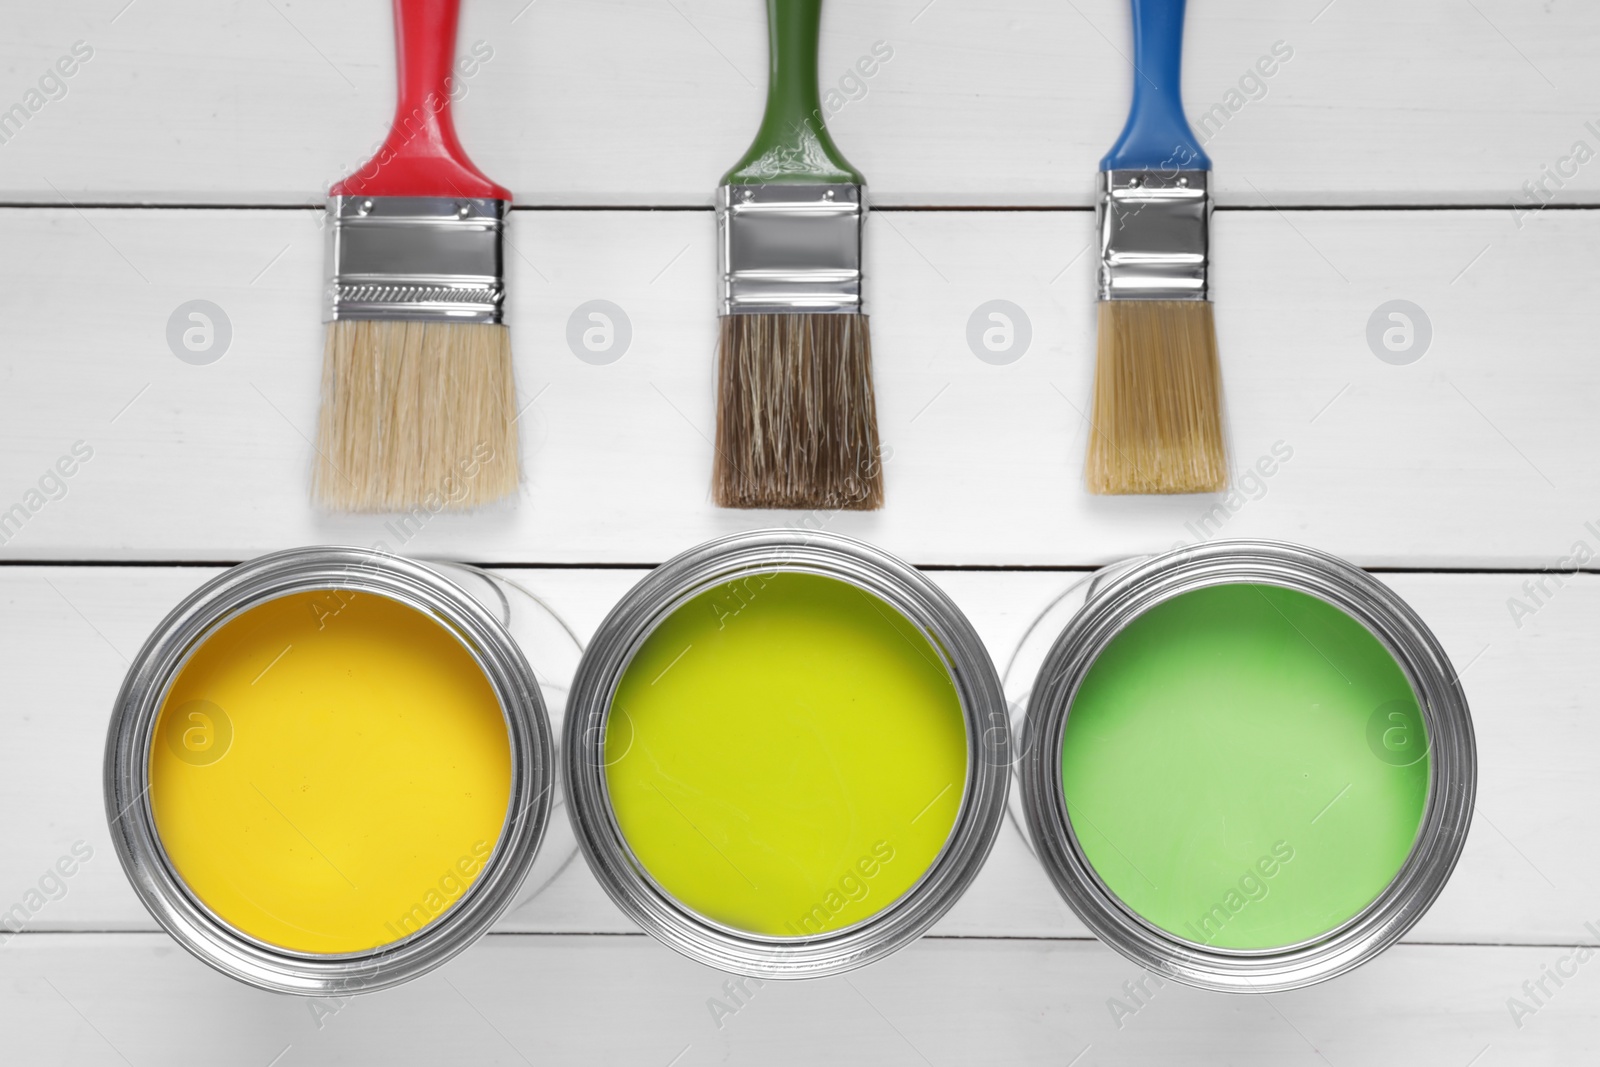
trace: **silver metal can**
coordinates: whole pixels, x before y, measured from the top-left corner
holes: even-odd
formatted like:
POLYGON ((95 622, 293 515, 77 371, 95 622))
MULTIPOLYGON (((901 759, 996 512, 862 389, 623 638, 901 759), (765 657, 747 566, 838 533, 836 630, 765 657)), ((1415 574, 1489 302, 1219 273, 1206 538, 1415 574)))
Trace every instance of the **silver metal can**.
POLYGON ((593 873, 620 909, 649 934, 687 957, 724 971, 761 978, 809 978, 845 972, 888 955, 919 937, 957 901, 986 859, 1002 822, 1009 770, 1010 734, 1002 690, 991 660, 971 624, 941 590, 912 567, 867 544, 835 535, 793 529, 738 534, 702 545, 663 564, 634 587, 604 620, 585 653, 568 703, 563 758, 573 828, 593 873), (692 598, 732 582, 777 573, 816 575, 847 583, 889 605, 915 627, 940 656, 960 702, 967 749, 964 789, 953 825, 938 855, 912 886, 887 907, 838 930, 799 936, 771 936, 735 929, 694 911, 663 888, 636 857, 619 826, 608 791, 605 744, 614 695, 633 656, 661 623, 692 598))
POLYGON ((142 903, 176 941, 203 962, 247 984, 282 993, 335 997, 396 986, 441 965, 479 938, 511 902, 535 858, 548 820, 555 772, 551 733, 539 685, 516 642, 489 609, 434 567, 374 550, 339 547, 311 547, 270 554, 234 567, 189 595, 161 622, 133 660, 112 712, 104 763, 104 792, 108 821, 120 861, 142 903), (149 794, 152 737, 169 689, 194 651, 222 626, 249 609, 284 596, 320 590, 352 591, 385 597, 427 615, 455 636, 481 669, 502 708, 510 751, 510 802, 498 840, 471 885, 437 917, 402 939, 364 951, 339 954, 304 953, 265 943, 231 926, 203 904, 178 875, 160 840, 149 794))
POLYGON ((1312 985, 1357 967, 1394 943, 1421 918, 1446 884, 1464 845, 1473 812, 1477 770, 1474 734, 1465 696, 1445 651, 1420 617, 1384 583, 1342 560, 1308 548, 1277 542, 1236 540, 1213 542, 1114 565, 1073 586, 1047 611, 1037 629, 1046 636, 1065 623, 1043 657, 1028 654, 1031 633, 1008 671, 1014 697, 1023 696, 1027 710, 1020 744, 1020 797, 1031 845, 1060 893, 1090 930, 1113 949, 1156 974, 1194 986, 1228 992, 1265 993, 1312 985), (1271 585, 1315 597, 1355 620, 1392 656, 1414 693, 1425 728, 1429 776, 1421 821, 1409 852, 1390 883, 1357 914, 1322 935, 1290 945, 1265 949, 1227 949, 1180 936, 1142 917, 1111 890, 1088 859, 1071 820, 1062 779, 1064 733, 1081 686, 1100 653, 1134 620, 1175 597, 1203 588, 1232 584, 1271 585), (1031 692, 1019 694, 1033 661, 1039 661, 1031 692))

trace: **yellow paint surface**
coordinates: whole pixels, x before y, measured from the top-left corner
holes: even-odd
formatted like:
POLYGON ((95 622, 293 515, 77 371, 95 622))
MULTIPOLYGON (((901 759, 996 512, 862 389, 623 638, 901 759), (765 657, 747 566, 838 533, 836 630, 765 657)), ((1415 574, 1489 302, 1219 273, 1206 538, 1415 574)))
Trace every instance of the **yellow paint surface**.
POLYGON ((510 800, 510 745, 501 707, 483 672, 454 635, 429 616, 379 594, 326 590, 288 595, 253 608, 221 627, 196 650, 169 690, 152 740, 150 797, 160 840, 178 873, 202 903, 237 930, 278 947, 313 953, 342 953, 373 948, 405 937, 446 911, 478 875, 499 837, 510 800))
POLYGON ((632 658, 613 700, 607 728, 607 784, 614 812, 628 845, 654 879, 689 909, 738 930, 779 937, 832 932, 867 919, 904 895, 933 863, 953 827, 965 788, 968 747, 961 704, 947 669, 927 639, 890 605, 844 582, 814 575, 785 573, 750 577, 700 594, 663 621, 632 658))

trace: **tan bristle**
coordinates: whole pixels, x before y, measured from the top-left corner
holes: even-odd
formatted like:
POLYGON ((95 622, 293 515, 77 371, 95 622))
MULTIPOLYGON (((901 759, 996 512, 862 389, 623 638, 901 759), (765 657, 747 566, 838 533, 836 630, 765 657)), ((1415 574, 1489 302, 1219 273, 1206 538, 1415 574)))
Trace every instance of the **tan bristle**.
POLYGON ((509 330, 504 325, 343 320, 328 324, 313 491, 318 502, 338 511, 366 512, 464 510, 482 505, 517 492, 519 477, 515 400, 509 330))
POLYGON ((1221 405, 1221 386, 1212 304, 1207 301, 1112 300, 1098 303, 1098 349, 1091 430, 1086 463, 1087 488, 1095 494, 1166 494, 1212 492, 1227 488, 1228 474, 1221 405))
POLYGON ((721 319, 714 489, 715 502, 721 507, 752 508, 873 510, 883 505, 883 484, 873 386, 868 318, 862 314, 734 314, 721 319))

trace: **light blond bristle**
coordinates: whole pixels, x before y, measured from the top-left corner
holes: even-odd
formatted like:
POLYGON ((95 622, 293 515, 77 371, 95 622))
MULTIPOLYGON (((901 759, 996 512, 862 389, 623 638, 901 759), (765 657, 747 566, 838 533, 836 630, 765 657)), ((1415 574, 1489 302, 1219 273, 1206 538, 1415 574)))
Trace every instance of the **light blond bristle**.
POLYGON ((519 475, 513 368, 508 327, 488 324, 342 320, 328 324, 313 489, 317 501, 334 510, 357 512, 409 512, 471 509, 517 492, 519 475))
POLYGON ((713 481, 715 502, 721 507, 839 510, 871 510, 883 506, 883 482, 873 386, 868 318, 862 314, 734 314, 721 319, 716 437, 713 481))
POLYGON ((1213 492, 1227 488, 1228 474, 1221 405, 1221 386, 1212 305, 1209 301, 1112 300, 1098 303, 1098 348, 1091 429, 1086 464, 1087 487, 1095 494, 1167 494, 1213 492))

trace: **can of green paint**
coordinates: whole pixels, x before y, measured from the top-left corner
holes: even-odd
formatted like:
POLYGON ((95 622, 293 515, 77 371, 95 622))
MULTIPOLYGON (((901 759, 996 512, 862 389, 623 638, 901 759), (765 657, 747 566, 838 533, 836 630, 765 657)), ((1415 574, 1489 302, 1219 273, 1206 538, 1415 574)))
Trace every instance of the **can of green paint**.
POLYGON ((1305 547, 1265 541, 1226 541, 1117 564, 1074 586, 1046 615, 1064 627, 1044 655, 1028 693, 1020 749, 1020 800, 1032 846, 1057 888, 1086 925, 1112 948, 1162 977, 1226 992, 1271 992, 1318 983, 1358 966, 1395 942, 1423 916, 1453 871, 1469 829, 1476 784, 1476 747, 1464 692, 1440 643, 1413 609, 1380 580, 1341 560, 1305 547))

